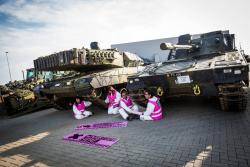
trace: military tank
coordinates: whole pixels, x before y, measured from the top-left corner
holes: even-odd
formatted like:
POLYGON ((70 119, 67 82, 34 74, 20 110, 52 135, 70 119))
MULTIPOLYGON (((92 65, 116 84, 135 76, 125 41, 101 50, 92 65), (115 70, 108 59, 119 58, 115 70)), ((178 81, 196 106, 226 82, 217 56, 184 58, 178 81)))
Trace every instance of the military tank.
POLYGON ((33 106, 35 101, 35 96, 33 92, 29 90, 25 89, 15 88, 17 89, 11 89, 8 87, 3 85, 1 86, 0 87, 0 94, 1 100, 0 100, 3 107, 5 108, 7 116, 8 115, 12 115, 20 112, 24 112, 27 109, 33 106))
POLYGON ((19 116, 22 115, 36 111, 42 108, 47 108, 52 106, 51 102, 47 99, 39 96, 34 91, 27 88, 26 87, 27 84, 30 84, 28 83, 23 83, 16 81, 16 82, 11 84, 11 83, 4 85, 0 85, 0 111, 1 111, 0 115, 7 115, 13 117, 19 116))
POLYGON ((216 97, 219 101, 222 110, 227 111, 231 110, 244 111, 247 105, 247 97, 245 88, 249 86, 249 68, 244 54, 236 49, 235 44, 235 36, 227 31, 216 31, 193 36, 188 34, 186 34, 178 37, 178 41, 176 44, 166 43, 159 44, 162 50, 166 50, 168 57, 166 62, 155 63, 146 66, 144 70, 128 78, 127 89, 133 94, 135 99, 141 99, 144 88, 151 88, 156 94, 164 99, 168 97, 179 96, 216 97))
MULTIPOLYGON (((34 60, 35 71, 51 71, 55 74, 59 73, 62 75, 47 82, 42 85, 41 93, 55 103, 58 108, 61 109, 67 108, 77 95, 88 99, 89 100, 97 100, 105 97, 107 87, 112 85, 119 90, 126 87, 127 77, 135 74, 143 70, 143 60, 137 55, 127 52, 120 52, 115 49, 100 49, 97 42, 93 42, 90 49, 85 48, 79 49, 75 48, 59 52, 46 56, 34 60)), ((100 104, 101 100, 99 100, 100 104)))

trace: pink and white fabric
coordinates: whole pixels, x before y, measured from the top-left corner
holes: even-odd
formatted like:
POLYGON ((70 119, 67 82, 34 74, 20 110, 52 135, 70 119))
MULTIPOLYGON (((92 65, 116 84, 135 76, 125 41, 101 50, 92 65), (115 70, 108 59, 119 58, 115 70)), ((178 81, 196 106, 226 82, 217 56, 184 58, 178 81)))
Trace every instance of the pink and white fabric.
POLYGON ((133 103, 131 98, 128 95, 127 99, 121 98, 120 103, 119 112, 122 117, 126 120, 127 119, 129 115, 128 116, 129 112, 131 114, 141 115, 141 112, 139 112, 139 109, 137 105, 133 103))
POLYGON ((73 105, 73 109, 74 115, 76 119, 82 119, 91 115, 92 115, 92 112, 86 110, 86 107, 90 106, 92 103, 88 101, 83 101, 79 104, 75 104, 73 105))
POLYGON ((116 98, 118 93, 119 92, 115 91, 113 93, 108 95, 109 105, 110 108, 111 106, 114 107, 118 107, 119 106, 119 102, 116 101, 116 98))
POLYGON ((162 109, 159 99, 156 100, 158 101, 149 100, 148 103, 150 103, 154 105, 154 109, 150 116, 151 116, 153 120, 161 120, 163 117, 162 113, 162 109))
MULTIPOLYGON (((130 97, 128 95, 127 99, 121 98, 120 104, 123 102, 126 106, 131 108, 133 105, 133 103, 130 97)), ((121 106, 120 107, 121 109, 121 106)))
POLYGON ((74 104, 76 107, 78 111, 84 112, 85 111, 85 107, 86 107, 84 103, 84 101, 83 101, 79 104, 74 104))
POLYGON ((108 114, 116 114, 118 113, 119 105, 121 97, 121 94, 119 92, 115 91, 113 93, 108 95, 105 101, 105 103, 108 103, 109 104, 108 109, 108 114))
POLYGON ((148 101, 147 108, 145 112, 140 117, 141 120, 156 120, 154 121, 161 120, 163 118, 162 109, 161 104, 160 106, 160 102, 158 98, 154 96, 155 97, 150 98, 148 101))

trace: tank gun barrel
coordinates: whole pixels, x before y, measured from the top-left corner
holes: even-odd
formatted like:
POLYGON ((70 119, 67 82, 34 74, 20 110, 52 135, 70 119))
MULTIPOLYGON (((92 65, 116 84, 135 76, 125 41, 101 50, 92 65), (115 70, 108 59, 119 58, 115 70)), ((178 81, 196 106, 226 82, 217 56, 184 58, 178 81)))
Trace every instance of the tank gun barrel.
POLYGON ((191 45, 180 45, 169 43, 161 43, 160 46, 161 50, 178 50, 179 49, 190 50, 194 47, 191 45))

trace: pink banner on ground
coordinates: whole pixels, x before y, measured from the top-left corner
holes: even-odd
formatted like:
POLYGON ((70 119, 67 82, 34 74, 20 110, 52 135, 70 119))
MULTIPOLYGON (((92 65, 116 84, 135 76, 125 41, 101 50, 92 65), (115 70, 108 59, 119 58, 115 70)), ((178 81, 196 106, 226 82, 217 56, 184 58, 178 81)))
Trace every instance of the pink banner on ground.
POLYGON ((98 136, 94 135, 90 135, 84 134, 73 133, 63 137, 63 141, 64 140, 71 142, 89 146, 101 148, 108 148, 110 147, 118 141, 118 139, 114 138, 98 136))
POLYGON ((84 130, 93 129, 108 128, 114 128, 127 127, 128 122, 127 121, 124 121, 120 122, 116 122, 104 123, 88 124, 84 125, 86 124, 79 125, 74 129, 76 130, 84 130))

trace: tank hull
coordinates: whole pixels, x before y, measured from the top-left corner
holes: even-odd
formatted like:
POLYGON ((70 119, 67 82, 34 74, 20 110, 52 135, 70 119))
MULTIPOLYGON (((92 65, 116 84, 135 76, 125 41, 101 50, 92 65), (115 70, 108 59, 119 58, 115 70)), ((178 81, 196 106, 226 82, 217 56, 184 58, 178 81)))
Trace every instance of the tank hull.
POLYGON ((127 85, 127 89, 133 92, 137 91, 139 89, 143 89, 151 87, 151 88, 156 87, 154 88, 162 87, 165 93, 166 92, 165 96, 171 97, 172 96, 180 96, 184 95, 189 96, 219 96, 218 85, 231 84, 242 83, 242 80, 248 87, 249 79, 249 75, 248 73, 249 69, 248 65, 244 66, 238 66, 225 68, 211 69, 195 71, 181 72, 157 75, 138 77, 136 76, 130 77, 127 85), (240 69, 244 69, 240 75, 235 74, 231 73, 230 74, 222 72, 226 69, 230 69, 233 71, 240 69), (182 78, 182 83, 176 82, 182 78))
POLYGON ((41 90, 43 94, 55 103, 60 102, 60 104, 58 103, 62 108, 67 108, 69 103, 72 103, 72 99, 73 101, 76 96, 82 97, 88 100, 97 100, 94 98, 104 98, 106 95, 108 85, 109 86, 113 86, 119 90, 125 88, 127 83, 127 78, 134 75, 140 71, 142 71, 144 67, 142 65, 137 67, 130 67, 116 68, 102 71, 79 77, 72 78, 67 80, 67 79, 59 82, 49 83, 49 86, 41 90), (93 91, 98 91, 96 97, 93 97, 93 91), (65 101, 62 104, 61 101, 65 101))

